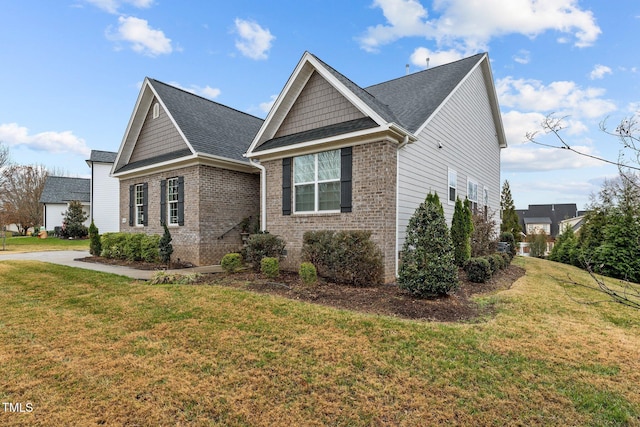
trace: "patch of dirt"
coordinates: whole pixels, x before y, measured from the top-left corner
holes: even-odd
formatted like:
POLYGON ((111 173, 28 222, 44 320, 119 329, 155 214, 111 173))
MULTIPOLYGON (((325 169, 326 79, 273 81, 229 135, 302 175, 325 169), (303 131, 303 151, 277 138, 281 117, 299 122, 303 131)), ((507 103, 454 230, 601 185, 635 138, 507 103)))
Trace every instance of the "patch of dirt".
MULTIPOLYGON (((250 271, 241 272, 230 275, 222 273, 206 274, 199 280, 199 284, 213 284, 245 289, 265 294, 272 294, 295 300, 304 301, 347 310, 419 320, 450 322, 470 321, 493 313, 494 307, 490 304, 479 306, 471 296, 487 294, 510 288, 513 283, 525 273, 525 269, 511 264, 507 269, 498 271, 488 283, 475 283, 468 281, 463 270, 459 270, 460 287, 450 295, 431 298, 418 298, 400 289, 395 284, 367 287, 355 287, 327 282, 320 278, 317 284, 311 286, 303 284, 296 272, 282 272, 277 281, 266 280, 261 274, 250 271)), ((81 261, 125 266, 145 270, 162 270, 166 267, 160 264, 119 260, 91 256, 77 259, 81 261)), ((192 264, 178 263, 171 263, 171 269, 189 268, 192 264)))
POLYGON ((512 265, 505 269, 497 272, 488 283, 473 283, 467 280, 464 272, 460 270, 460 287, 453 293, 447 296, 432 298, 418 298, 400 289, 395 285, 386 285, 371 287, 357 287, 334 284, 320 280, 316 285, 309 286, 302 283, 296 273, 283 272, 277 282, 265 280, 260 274, 249 272, 237 273, 232 275, 214 274, 210 283, 246 289, 261 293, 278 295, 284 297, 354 311, 393 316, 409 319, 448 322, 470 321, 481 316, 492 315, 494 308, 491 304, 480 306, 470 298, 475 295, 489 294, 500 290, 509 289, 513 283, 526 272, 523 268, 512 265))
MULTIPOLYGON (((97 256, 88 256, 90 257, 78 258, 74 261, 79 261, 93 263, 99 263, 103 264, 124 266, 141 270, 164 270, 168 267, 165 264, 153 263, 142 261, 131 261, 108 258, 97 256)), ((172 262, 169 269, 180 269, 193 267, 193 265, 189 263, 177 262, 172 262)))

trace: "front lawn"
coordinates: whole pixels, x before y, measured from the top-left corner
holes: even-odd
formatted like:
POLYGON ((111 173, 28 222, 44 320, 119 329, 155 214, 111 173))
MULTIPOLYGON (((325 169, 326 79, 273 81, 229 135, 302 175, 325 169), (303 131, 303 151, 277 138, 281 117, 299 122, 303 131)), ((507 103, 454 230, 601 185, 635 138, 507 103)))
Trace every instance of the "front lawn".
POLYGON ((3 251, 2 241, 0 235, 0 254, 5 253, 32 252, 37 251, 62 250, 89 249, 89 240, 87 239, 73 240, 61 239, 54 237, 49 237, 45 239, 41 239, 36 237, 26 236, 8 237, 5 242, 5 250, 3 251))
POLYGON ((499 313, 479 323, 434 323, 357 313, 222 286, 204 285, 170 285, 154 286, 111 275, 36 262, 0 262, 0 400, 32 405, 32 412, 0 412, 1 425, 346 425, 432 425, 440 423, 467 425, 640 425, 640 312, 614 304, 586 305, 575 300, 594 300, 598 295, 582 288, 567 288, 562 284, 568 273, 575 280, 590 280, 583 272, 571 267, 536 259, 516 260, 527 272, 508 290, 482 296, 478 302, 494 304, 499 313))

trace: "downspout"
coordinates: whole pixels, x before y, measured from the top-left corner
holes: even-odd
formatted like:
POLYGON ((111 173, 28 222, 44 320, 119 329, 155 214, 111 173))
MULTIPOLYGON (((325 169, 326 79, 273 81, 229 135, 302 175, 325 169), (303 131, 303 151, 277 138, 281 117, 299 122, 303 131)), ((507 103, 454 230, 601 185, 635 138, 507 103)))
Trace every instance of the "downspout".
POLYGON ((395 211, 396 215, 395 248, 395 275, 397 279, 399 270, 399 236, 399 191, 400 187, 399 178, 400 167, 399 151, 406 146, 409 142, 409 136, 405 134, 403 141, 398 145, 396 159, 396 204, 395 211))
POLYGON ((254 166, 261 170, 260 177, 260 182, 261 186, 260 193, 260 227, 261 231, 266 231, 266 222, 267 218, 266 209, 266 168, 258 162, 251 158, 250 157, 249 162, 254 166))

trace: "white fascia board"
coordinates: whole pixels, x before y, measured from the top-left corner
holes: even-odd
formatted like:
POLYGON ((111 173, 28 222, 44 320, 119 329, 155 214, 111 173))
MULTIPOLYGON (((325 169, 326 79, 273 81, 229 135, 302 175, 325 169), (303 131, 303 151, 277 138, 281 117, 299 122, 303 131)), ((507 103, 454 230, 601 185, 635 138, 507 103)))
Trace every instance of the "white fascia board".
POLYGON ((506 135, 504 134, 504 130, 498 98, 495 86, 493 74, 487 54, 485 54, 483 60, 484 68, 486 72, 485 77, 488 81, 485 82, 488 92, 497 133, 497 137, 501 148, 507 148, 507 144, 506 135))

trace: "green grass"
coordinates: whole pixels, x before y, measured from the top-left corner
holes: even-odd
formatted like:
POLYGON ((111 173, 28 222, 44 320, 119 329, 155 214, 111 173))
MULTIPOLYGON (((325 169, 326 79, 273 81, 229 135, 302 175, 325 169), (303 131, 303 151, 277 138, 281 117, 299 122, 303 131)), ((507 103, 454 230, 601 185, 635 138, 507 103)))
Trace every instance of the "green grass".
POLYGON ((575 301, 597 297, 585 289, 566 286, 561 279, 569 274, 575 280, 589 280, 580 270, 541 260, 520 258, 528 273, 509 289, 490 297, 500 311, 495 317, 471 324, 413 322, 394 318, 353 313, 220 286, 150 285, 111 275, 35 262, 0 262, 0 398, 5 402, 31 402, 35 410, 28 414, 0 413, 1 425, 323 425, 433 425, 437 423, 463 425, 640 425, 640 313, 614 304, 584 305, 575 301))
POLYGON ((28 236, 19 236, 17 237, 10 237, 5 240, 5 252, 2 251, 2 242, 0 239, 0 253, 13 252, 11 253, 56 250, 60 250, 89 249, 89 239, 77 240, 70 240, 51 237, 44 239, 28 236))

